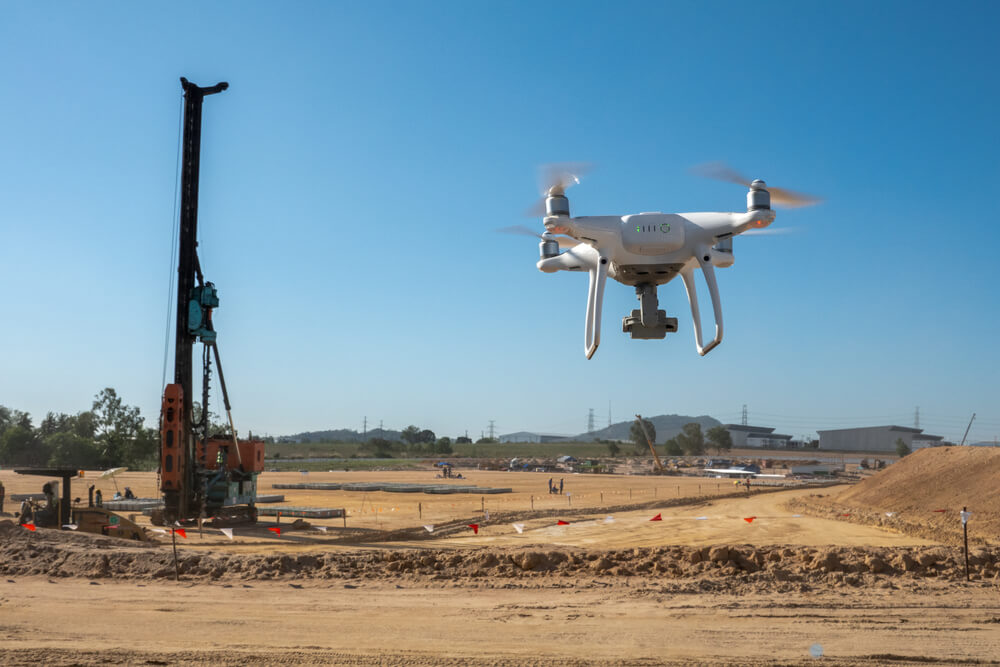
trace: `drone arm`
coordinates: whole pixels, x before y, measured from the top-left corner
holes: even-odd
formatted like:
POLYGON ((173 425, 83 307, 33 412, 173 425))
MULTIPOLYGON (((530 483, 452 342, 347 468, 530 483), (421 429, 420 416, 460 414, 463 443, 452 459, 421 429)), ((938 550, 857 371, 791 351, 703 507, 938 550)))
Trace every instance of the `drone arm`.
POLYGON ((680 272, 685 285, 690 305, 695 333, 697 350, 700 355, 704 356, 721 342, 723 337, 723 326, 721 302, 713 265, 711 261, 711 257, 706 246, 700 245, 696 248, 696 256, 705 278, 712 301, 715 323, 715 338, 703 347, 702 342, 701 319, 693 268, 686 268, 680 272))
POLYGON ((608 261, 606 257, 600 256, 594 265, 590 267, 589 276, 590 274, 585 329, 585 354, 587 359, 592 358, 600 343, 601 316, 604 292, 608 271, 608 261))

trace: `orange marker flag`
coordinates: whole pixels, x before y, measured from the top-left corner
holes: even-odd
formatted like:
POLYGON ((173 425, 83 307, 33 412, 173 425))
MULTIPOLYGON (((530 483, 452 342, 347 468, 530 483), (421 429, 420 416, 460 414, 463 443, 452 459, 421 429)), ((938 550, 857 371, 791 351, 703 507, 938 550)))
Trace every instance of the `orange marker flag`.
POLYGON ((744 518, 744 521, 748 522, 746 523, 751 523, 758 517, 754 516, 750 516, 752 517, 748 517, 744 518))
POLYGON ((468 524, 468 527, 472 529, 474 533, 478 535, 479 524, 468 524))
POLYGON ((661 513, 658 513, 657 515, 650 519, 650 521, 662 521, 662 518, 661 513))
POLYGON ((943 509, 935 509, 937 510, 933 510, 933 512, 940 513, 944 513, 948 511, 949 510, 943 509))
POLYGON ((173 532, 181 536, 181 537, 186 539, 186 532, 184 529, 180 528, 175 528, 177 529, 173 529, 173 532))
POLYGON ((281 530, 280 526, 271 526, 273 527, 268 527, 268 530, 275 533, 279 536, 281 534, 281 530))
POLYGON ((849 513, 844 513, 840 515, 843 517, 849 517, 852 515, 849 513))
POLYGON ((557 525, 569 525, 569 522, 567 522, 563 520, 558 520, 557 523, 557 525))
POLYGON ((24 522, 23 527, 30 531, 35 531, 36 527, 34 523, 25 523, 24 522))

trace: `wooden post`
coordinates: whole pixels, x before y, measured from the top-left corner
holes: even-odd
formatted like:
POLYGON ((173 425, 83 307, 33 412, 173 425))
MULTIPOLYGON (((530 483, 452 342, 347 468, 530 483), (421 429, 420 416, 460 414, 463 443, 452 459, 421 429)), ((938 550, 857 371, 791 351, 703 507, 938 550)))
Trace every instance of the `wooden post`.
POLYGON ((531 506, 531 510, 533 510, 534 509, 533 496, 530 497, 531 506))
POLYGON ((658 493, 658 487, 654 487, 654 498, 656 498, 658 493))
POLYGON ((632 490, 630 487, 629 491, 629 495, 630 501, 632 498, 632 490))
POLYGON ((346 507, 342 509, 343 525, 344 529, 345 528, 347 527, 346 520, 347 515, 346 511, 346 507))
POLYGON ((419 503, 418 501, 418 518, 422 519, 422 503, 419 503))
POLYGON ((603 492, 601 492, 600 495, 600 499, 602 506, 603 504, 603 492))
MULTIPOLYGON (((970 582, 969 562, 968 551, 968 544, 967 521, 963 520, 964 547, 965 565, 966 579, 970 582)), ((967 507, 963 506, 963 513, 967 511, 967 507)))
POLYGON ((485 513, 485 511, 484 496, 481 496, 481 513, 485 513))
POLYGON ((680 486, 678 485, 676 487, 678 497, 680 494, 680 486))
POLYGON ((172 541, 173 551, 173 557, 175 569, 175 581, 179 581, 179 567, 177 558, 176 541, 176 535, 175 528, 171 528, 172 541))

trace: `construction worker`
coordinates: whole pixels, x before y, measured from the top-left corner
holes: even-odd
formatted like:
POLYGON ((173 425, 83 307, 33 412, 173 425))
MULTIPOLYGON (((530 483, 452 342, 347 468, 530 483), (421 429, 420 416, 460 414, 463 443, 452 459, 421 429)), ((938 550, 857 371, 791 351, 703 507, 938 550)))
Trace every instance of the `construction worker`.
POLYGON ((97 507, 103 507, 103 495, 101 490, 97 489, 95 493, 95 503, 97 507))

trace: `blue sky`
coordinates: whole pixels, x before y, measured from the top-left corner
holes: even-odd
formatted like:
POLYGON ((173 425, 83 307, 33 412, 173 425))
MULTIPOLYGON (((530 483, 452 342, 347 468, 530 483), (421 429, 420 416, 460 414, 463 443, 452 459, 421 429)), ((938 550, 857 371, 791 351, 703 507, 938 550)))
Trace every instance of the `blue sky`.
POLYGON ((731 422, 747 403, 751 421, 799 436, 819 428, 912 422, 916 405, 927 431, 958 439, 974 410, 973 440, 1000 436, 997 233, 998 164, 996 3, 872 3, 242 2, 108 3, 0 4, 0 70, 6 93, 0 112, 4 148, 0 168, 0 271, 5 314, 0 332, 0 403, 33 413, 83 411, 102 387, 111 386, 155 423, 161 390, 182 75, 203 86, 227 80, 231 89, 205 101, 200 220, 202 266, 221 291, 215 321, 238 428, 277 434, 334 427, 421 425, 444 435, 478 434, 494 419, 497 431, 581 432, 593 407, 599 424, 641 413, 707 414, 731 422), (494 231, 512 224, 539 225, 520 216, 536 197, 535 166, 562 160, 591 161, 597 166, 570 194, 574 214, 622 214, 641 211, 742 210, 744 190, 695 177, 688 167, 721 158, 753 177, 825 197, 820 207, 780 211, 775 226, 793 226, 795 233, 735 240, 736 265, 719 273, 727 338, 705 358, 697 356, 682 284, 661 287, 660 306, 679 319, 679 332, 665 341, 630 341, 619 322, 636 305, 632 288, 608 283, 601 348, 591 362, 582 355, 586 277, 536 271, 537 243, 494 231))

